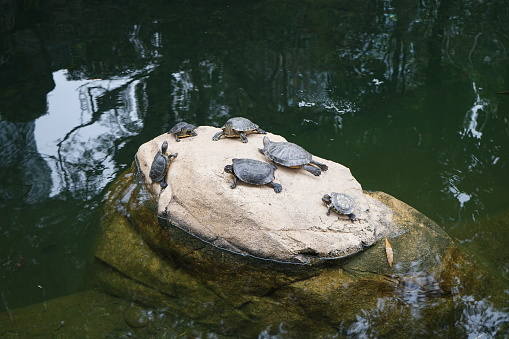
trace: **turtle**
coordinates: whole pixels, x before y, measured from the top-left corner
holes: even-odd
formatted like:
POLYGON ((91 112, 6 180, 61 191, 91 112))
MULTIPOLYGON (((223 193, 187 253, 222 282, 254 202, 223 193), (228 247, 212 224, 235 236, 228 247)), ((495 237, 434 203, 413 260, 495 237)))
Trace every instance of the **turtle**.
POLYGON ((254 133, 266 134, 267 133, 258 126, 246 118, 240 117, 233 117, 228 120, 222 127, 222 131, 218 132, 213 136, 212 140, 217 141, 223 136, 230 137, 240 137, 243 144, 248 142, 246 135, 254 133))
POLYGON ((292 168, 303 168, 315 176, 319 176, 322 170, 327 172, 328 166, 313 160, 312 155, 303 148, 302 147, 290 142, 272 142, 266 135, 263 139, 264 148, 258 150, 269 159, 277 164, 292 168))
POLYGON ((183 121, 178 123, 166 133, 171 134, 173 133, 177 142, 180 142, 180 138, 183 138, 191 136, 196 136, 197 134, 193 131, 198 127, 183 121))
POLYGON ((348 216, 352 222, 356 220, 356 216, 353 212, 355 208, 356 204, 352 197, 344 193, 340 193, 332 192, 330 195, 326 194, 322 197, 322 201, 326 204, 328 208, 326 214, 329 215, 332 208, 335 212, 339 214, 348 216))
POLYGON ((174 158, 178 156, 178 153, 168 155, 166 152, 168 147, 168 141, 163 141, 161 148, 155 156, 151 166, 149 176, 152 181, 156 183, 160 183, 161 188, 164 189, 168 186, 165 180, 165 177, 169 167, 169 162, 174 158))
POLYGON ((274 164, 252 159, 242 158, 234 158, 232 161, 232 165, 227 165, 223 168, 225 172, 233 174, 233 183, 230 188, 234 189, 237 185, 237 179, 244 182, 255 185, 264 185, 266 184, 272 187, 276 193, 280 193, 283 187, 279 184, 272 181, 275 179, 274 172, 276 168, 274 164))

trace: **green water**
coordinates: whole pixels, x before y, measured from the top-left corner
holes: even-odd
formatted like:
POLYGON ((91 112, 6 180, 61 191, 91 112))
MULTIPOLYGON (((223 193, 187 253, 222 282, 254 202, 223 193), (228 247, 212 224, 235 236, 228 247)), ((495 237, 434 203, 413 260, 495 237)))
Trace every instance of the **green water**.
POLYGON ((7 310, 59 297, 90 288, 89 270, 99 229, 101 199, 116 176, 130 166, 139 145, 166 131, 181 119, 199 125, 220 126, 229 116, 246 116, 264 129, 283 136, 319 156, 347 165, 365 190, 382 190, 408 203, 437 222, 478 261, 503 280, 509 280, 509 232, 507 228, 509 211, 509 95, 496 93, 509 90, 509 8, 501 1, 246 1, 183 1, 19 2, 7 0, 0 4, 0 234, 0 310, 7 310))

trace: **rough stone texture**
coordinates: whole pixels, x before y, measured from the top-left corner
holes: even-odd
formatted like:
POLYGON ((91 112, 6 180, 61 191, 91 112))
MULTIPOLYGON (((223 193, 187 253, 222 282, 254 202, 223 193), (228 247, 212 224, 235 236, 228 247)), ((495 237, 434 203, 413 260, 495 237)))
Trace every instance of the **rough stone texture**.
POLYGON ((0 338, 120 338, 200 338, 218 337, 204 325, 200 326, 195 323, 181 319, 180 315, 162 310, 151 309, 97 290, 88 290, 79 293, 0 313, 0 338), (194 336, 187 334, 194 331, 194 336))
MULTIPOLYGON (((289 264, 241 255, 212 246, 156 215, 158 185, 146 185, 131 168, 118 177, 110 187, 103 204, 102 233, 95 255, 97 282, 102 290, 122 298, 118 299, 93 291, 89 291, 0 314, 0 338, 23 337, 163 337, 233 337, 237 338, 276 337, 344 338, 369 337, 405 338, 422 337, 467 337, 473 333, 494 337, 508 333, 509 323, 505 314, 497 311, 507 308, 507 279, 498 280, 470 260, 437 224, 410 206, 383 192, 364 193, 371 199, 376 199, 392 210, 391 236, 389 240, 395 253, 393 267, 388 264, 383 240, 356 254, 342 259, 315 260, 308 264, 289 264)), ((250 189, 276 195, 270 187, 244 187, 250 189)), ((225 176, 223 183, 229 191, 230 181, 225 176)), ((505 214, 501 221, 501 227, 507 225, 505 214)))
POLYGON ((278 329, 283 323, 286 337, 298 337, 305 333, 310 337, 335 337, 339 330, 343 333, 352 333, 367 326, 375 337, 405 338, 418 336, 466 337, 461 326, 469 324, 469 317, 460 320, 460 330, 449 331, 458 327, 457 314, 464 312, 477 314, 478 310, 469 308, 471 297, 480 300, 487 298, 498 307, 505 307, 506 299, 496 300, 504 287, 470 261, 455 245, 451 239, 436 223, 406 204, 383 192, 366 193, 392 208, 393 214, 392 230, 397 230, 399 235, 389 238, 394 252, 394 265, 389 267, 385 251, 385 239, 348 258, 329 260, 316 260, 309 264, 291 264, 259 259, 226 251, 210 245, 157 217, 153 207, 157 197, 147 190, 144 179, 139 181, 131 170, 120 176, 111 187, 104 204, 103 233, 96 252, 98 284, 102 290, 148 306, 161 308, 173 314, 178 314, 221 334, 249 338, 257 337, 269 328, 278 329))
MULTIPOLYGON (((393 228, 403 232, 389 239, 394 251, 394 265, 389 267, 385 254, 385 240, 357 254, 340 260, 327 260, 309 265, 279 263, 236 254, 211 246, 173 226, 159 221, 152 207, 155 199, 144 184, 140 184, 132 171, 128 170, 116 179, 106 197, 102 222, 103 232, 95 255, 98 281, 102 290, 122 298, 116 298, 94 291, 88 291, 16 310, 0 313, 0 338, 51 338, 183 337, 224 337, 247 338, 267 337, 300 338, 362 338, 367 337, 406 338, 423 337, 463 338, 475 333, 479 336, 502 337, 509 329, 506 315, 496 310, 507 308, 507 279, 501 283, 469 260, 437 224, 408 205, 383 192, 367 193, 372 197, 383 202, 393 210, 393 228)), ((508 217, 504 214, 501 225, 506 226, 508 217)))
MULTIPOLYGON (((337 163, 314 156, 314 159, 328 165, 330 169, 317 178, 303 169, 291 169, 279 166, 275 173, 275 181, 283 186, 283 191, 277 195, 269 186, 256 186, 240 182, 236 189, 231 189, 232 175, 224 171, 224 166, 231 163, 231 158, 249 158, 268 161, 257 149, 263 148, 263 134, 248 135, 249 143, 243 143, 237 138, 224 138, 218 141, 212 141, 212 136, 220 130, 214 127, 202 126, 196 129, 197 136, 183 139, 178 143, 168 134, 161 135, 141 146, 136 156, 138 164, 148 183, 149 188, 158 198, 158 214, 167 216, 172 223, 219 247, 237 252, 280 261, 305 262, 314 257, 326 258, 346 256, 359 251, 366 245, 370 245, 383 236, 397 234, 397 230, 391 229, 392 213, 384 204, 363 193, 361 186, 351 174, 349 169, 337 163), (162 191, 159 184, 152 184, 148 175, 152 161, 164 140, 169 142, 168 153, 178 152, 178 156, 170 166, 167 176, 168 187, 162 191), (353 223, 346 217, 335 214, 326 215, 326 206, 320 199, 333 191, 345 193, 355 199, 357 220, 353 223)), ((271 141, 286 141, 283 137, 267 133, 271 141)))

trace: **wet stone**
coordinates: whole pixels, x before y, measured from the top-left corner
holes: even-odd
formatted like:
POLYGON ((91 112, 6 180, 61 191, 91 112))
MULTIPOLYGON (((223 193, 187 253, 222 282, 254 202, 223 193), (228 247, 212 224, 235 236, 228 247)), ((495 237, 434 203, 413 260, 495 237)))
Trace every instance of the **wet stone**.
POLYGON ((124 319, 127 324, 131 327, 136 328, 142 328, 148 325, 150 321, 150 319, 146 311, 136 306, 129 306, 131 307, 127 307, 124 311, 124 319))
MULTIPOLYGON (((232 176, 223 171, 224 165, 231 164, 231 157, 263 157, 257 149, 261 141, 256 134, 250 136, 249 143, 226 139, 216 142, 210 141, 217 128, 198 127, 198 136, 170 142, 169 152, 179 152, 179 158, 172 164, 167 178, 168 187, 164 189, 148 180, 149 163, 167 136, 163 135, 141 146, 137 156, 140 176, 136 166, 117 178, 104 202, 103 232, 97 250, 99 286, 104 291, 184 317, 211 329, 257 337, 262 331, 279 329, 282 323, 296 333, 310 332, 317 337, 333 337, 339 323, 348 334, 358 326, 359 314, 379 314, 379 305, 383 300, 385 311, 377 321, 384 325, 380 337, 405 338, 409 336, 393 336, 403 328, 415 328, 415 334, 434 325, 437 317, 454 317, 458 308, 464 308, 459 295, 466 293, 486 298, 496 283, 457 248, 451 238, 434 222, 410 206, 383 192, 364 192, 345 166, 316 157, 318 161, 326 163, 330 169, 317 178, 306 171, 278 167, 274 176, 284 189, 276 195, 272 188, 241 184, 231 190, 232 176), (335 214, 326 215, 327 208, 320 198, 336 190, 329 185, 342 187, 356 202, 356 221, 335 214), (418 293, 423 315, 417 324, 412 320, 413 305, 403 306, 409 293, 418 293), (335 247, 336 252, 329 250, 336 245, 334 235, 346 241, 347 247, 335 247), (393 265, 388 264, 386 236, 393 251, 393 265), (205 144, 222 145, 218 150, 198 146, 201 135, 205 144), (299 223, 292 220, 296 215, 303 218, 299 223), (343 253, 346 257, 330 258, 343 253), (361 241, 360 249, 354 241, 361 241)), ((133 329, 144 326, 140 331, 149 331, 153 321, 142 309, 130 307, 125 310, 124 321, 133 329)), ((270 138, 279 141, 283 138, 269 134, 270 138)))

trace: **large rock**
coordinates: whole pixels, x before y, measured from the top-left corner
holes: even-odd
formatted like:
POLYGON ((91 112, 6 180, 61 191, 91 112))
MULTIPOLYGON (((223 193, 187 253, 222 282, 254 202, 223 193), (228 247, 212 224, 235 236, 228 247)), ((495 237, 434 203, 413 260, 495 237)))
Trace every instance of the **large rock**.
MULTIPOLYGON (((219 247, 239 253, 285 262, 307 262, 314 258, 330 258, 347 256, 375 243, 380 237, 399 234, 399 230, 392 228, 392 212, 387 206, 363 193, 362 188, 345 166, 314 156, 316 160, 328 165, 330 169, 317 178, 303 169, 291 169, 279 165, 275 173, 275 181, 283 185, 283 191, 277 195, 269 186, 257 186, 240 183, 236 189, 231 189, 232 175, 224 171, 224 166, 232 163, 232 158, 247 158, 269 161, 257 150, 263 147, 263 134, 248 135, 249 143, 243 143, 237 138, 224 138, 218 141, 212 141, 212 136, 220 130, 213 127, 201 126, 196 130, 197 136, 184 139, 177 143, 171 135, 164 134, 142 145, 136 155, 139 170, 143 173, 150 189, 158 198, 158 214, 167 217, 171 223, 219 247), (168 153, 178 152, 178 157, 172 162, 167 175, 168 188, 162 190, 159 184, 151 182, 149 176, 150 166, 164 139, 169 141, 168 153), (326 207, 320 198, 333 191, 345 193, 351 196, 356 203, 355 213, 358 219, 354 222, 334 213, 326 216, 326 207)), ((286 141, 283 137, 268 133, 268 137, 273 141, 286 141)))
MULTIPOLYGON (((267 331, 274 336, 281 334, 278 329, 284 331, 284 337, 300 337, 305 332, 310 337, 337 337, 339 331, 346 337, 385 337, 398 338, 419 337, 450 336, 450 329, 457 328, 455 337, 465 336, 471 323, 471 316, 458 318, 458 314, 470 314, 474 317, 485 311, 498 315, 496 307, 506 307, 506 298, 497 298, 507 286, 501 286, 466 257, 438 225, 418 211, 389 195, 381 192, 366 193, 390 207, 393 213, 392 229, 398 229, 400 235, 390 238, 395 259, 392 267, 388 264, 385 241, 380 241, 365 250, 346 258, 333 260, 316 260, 307 264, 283 263, 225 251, 195 237, 185 230, 156 215, 157 196, 148 190, 144 178, 139 179, 131 169, 117 178, 106 196, 102 223, 103 233, 96 252, 98 284, 102 290, 172 314, 182 316, 217 333, 246 338, 258 337, 267 331), (479 299, 483 304, 471 303, 479 299)), ((267 186, 269 193, 276 194, 267 186)))
MULTIPOLYGON (((234 139, 210 141, 217 128, 199 127, 198 136, 176 143, 171 135, 163 135, 141 146, 137 156, 140 173, 135 166, 118 177, 111 186, 104 202, 103 232, 96 251, 98 284, 102 290, 171 313, 180 315, 221 334, 248 338, 285 333, 285 337, 298 337, 305 333, 310 337, 337 337, 339 332, 346 337, 389 337, 394 338, 450 336, 450 329, 457 328, 455 337, 466 336, 472 323, 469 315, 458 320, 458 314, 477 315, 485 309, 493 314, 507 303, 502 292, 506 288, 471 262, 437 224, 413 208, 383 192, 364 193, 347 168, 335 163, 315 158, 328 164, 330 169, 317 178, 302 170, 281 168, 276 169, 276 181, 283 185, 283 193, 276 194, 272 188, 241 185, 231 190, 231 176, 222 170, 235 156, 264 160, 258 149, 262 143, 263 135, 250 135, 248 145, 234 139), (164 190, 148 180, 147 172, 154 156, 165 139, 170 143, 169 151, 179 153, 167 176, 169 186, 164 190), (334 214, 328 215, 320 197, 333 190, 349 193, 356 201, 359 220, 353 223, 334 214), (387 234, 393 250, 393 266, 388 263, 386 241, 372 242, 387 234), (482 302, 481 308, 469 302, 475 299, 482 302), (358 252, 364 242, 372 245, 358 252), (348 255, 337 259, 330 257, 348 255)), ((270 134, 272 140, 284 140, 270 134)))

